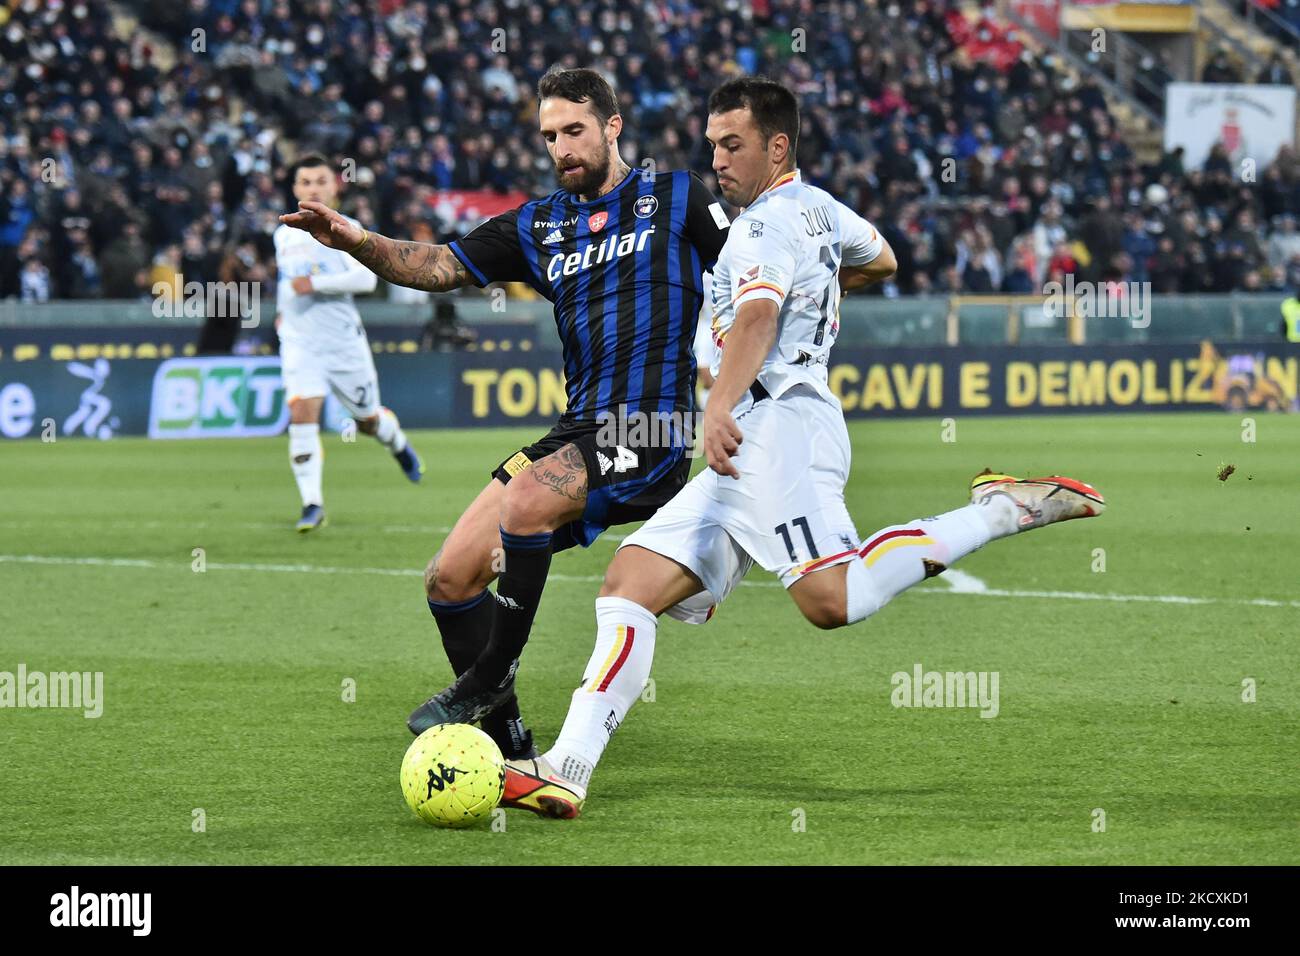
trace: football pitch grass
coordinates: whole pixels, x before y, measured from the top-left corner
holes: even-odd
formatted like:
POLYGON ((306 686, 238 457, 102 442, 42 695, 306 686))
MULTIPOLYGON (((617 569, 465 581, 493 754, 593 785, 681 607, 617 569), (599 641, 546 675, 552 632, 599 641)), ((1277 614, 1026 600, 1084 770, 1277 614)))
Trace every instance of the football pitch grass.
MULTIPOLYGON (((0 672, 103 672, 103 715, 94 720, 70 709, 1 709, 0 864, 770 864, 1297 864, 1300 638, 1300 416, 1258 415, 1256 441, 1244 442, 1241 415, 1200 414, 958 419, 952 443, 936 419, 852 423, 854 465, 847 496, 860 533, 962 505, 970 477, 986 466, 1016 474, 1061 472, 1096 484, 1110 502, 1107 514, 995 543, 960 563, 956 585, 942 576, 904 594, 868 622, 833 632, 816 631, 761 569, 702 628, 662 620, 649 701, 637 703, 609 748, 581 819, 555 822, 508 810, 504 830, 445 831, 423 825, 404 805, 398 783, 408 711, 451 677, 422 594, 420 570, 492 467, 544 428, 413 433, 428 470, 422 486, 410 486, 374 442, 326 437, 325 485, 330 527, 305 537, 290 530, 299 509, 283 439, 189 442, 59 440, 0 445, 0 672), (988 719, 970 707, 894 707, 892 674, 923 671, 997 673, 998 714, 988 719)), ((608 535, 588 550, 558 555, 518 681, 523 710, 544 749, 555 737, 594 640, 592 602, 616 542, 608 535)))

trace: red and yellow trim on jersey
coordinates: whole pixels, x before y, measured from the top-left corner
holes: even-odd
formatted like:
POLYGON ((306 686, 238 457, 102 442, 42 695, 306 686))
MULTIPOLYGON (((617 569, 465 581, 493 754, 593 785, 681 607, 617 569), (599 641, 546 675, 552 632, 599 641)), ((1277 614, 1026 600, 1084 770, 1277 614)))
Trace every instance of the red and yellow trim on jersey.
POLYGON ((923 529, 905 528, 882 533, 878 535, 861 548, 848 550, 823 558, 814 559, 795 568, 792 573, 799 575, 806 574, 852 557, 862 558, 869 568, 885 554, 899 547, 911 545, 932 545, 936 543, 923 529))
POLYGON ((740 287, 733 299, 733 303, 750 292, 762 289, 769 289, 784 299, 786 292, 774 283, 761 280, 751 280, 740 287))
POLYGON ((767 188, 764 192, 774 190, 795 180, 798 173, 797 169, 788 172, 780 177, 767 188))
POLYGON ((587 693, 603 692, 607 690, 610 684, 624 664, 634 645, 635 627, 620 624, 617 629, 617 636, 609 654, 595 677, 588 684, 587 693))
POLYGON ((724 345, 727 332, 721 329, 719 319, 722 313, 715 313, 710 320, 710 331, 715 347, 721 349, 724 345))

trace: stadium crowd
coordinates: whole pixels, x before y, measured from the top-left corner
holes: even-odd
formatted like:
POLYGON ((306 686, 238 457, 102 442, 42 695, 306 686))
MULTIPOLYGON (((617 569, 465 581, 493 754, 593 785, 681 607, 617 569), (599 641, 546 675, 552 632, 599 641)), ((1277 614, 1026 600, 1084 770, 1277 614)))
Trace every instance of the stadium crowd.
POLYGON ((291 201, 282 176, 292 154, 310 148, 351 160, 343 210, 393 236, 444 241, 472 227, 435 200, 439 189, 481 189, 541 194, 554 189, 553 170, 535 130, 535 82, 552 63, 597 66, 613 81, 625 116, 622 153, 633 164, 652 157, 659 168, 697 168, 711 184, 703 105, 712 86, 736 72, 762 72, 786 82, 800 96, 805 116, 797 154, 802 172, 872 219, 895 247, 901 270, 884 294, 1032 292, 1072 271, 1078 278, 1150 281, 1159 292, 1223 292, 1300 286, 1300 159, 1289 149, 1246 184, 1221 146, 1200 169, 1185 168, 1178 150, 1145 167, 1136 160, 1096 83, 1073 78, 1051 55, 1036 56, 993 18, 971 23, 946 0, 649 0, 633 3, 604 0, 139 0, 110 4, 85 0, 0 0, 0 299, 132 298, 179 271, 187 281, 274 280, 270 233, 291 201), (123 11, 135 14, 149 31, 123 30, 123 11))

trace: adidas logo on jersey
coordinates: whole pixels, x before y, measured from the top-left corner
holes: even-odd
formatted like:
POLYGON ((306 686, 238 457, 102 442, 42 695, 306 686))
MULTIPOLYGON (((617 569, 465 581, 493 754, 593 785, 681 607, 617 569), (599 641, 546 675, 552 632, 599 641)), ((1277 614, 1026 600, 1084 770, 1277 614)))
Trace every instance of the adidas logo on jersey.
POLYGON ((596 454, 600 468, 600 472, 603 477, 613 466, 613 461, 601 452, 597 450, 596 454))
POLYGON ((550 233, 542 240, 542 244, 553 244, 563 241, 563 234, 561 229, 557 228, 550 233))

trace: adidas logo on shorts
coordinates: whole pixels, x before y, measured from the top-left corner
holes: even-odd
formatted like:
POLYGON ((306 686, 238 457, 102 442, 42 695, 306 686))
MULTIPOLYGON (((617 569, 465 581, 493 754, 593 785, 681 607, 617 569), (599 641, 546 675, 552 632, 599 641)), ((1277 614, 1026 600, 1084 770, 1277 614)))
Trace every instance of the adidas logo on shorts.
POLYGON ((613 466, 613 461, 601 452, 597 451, 596 454, 600 468, 600 472, 603 477, 613 466))

